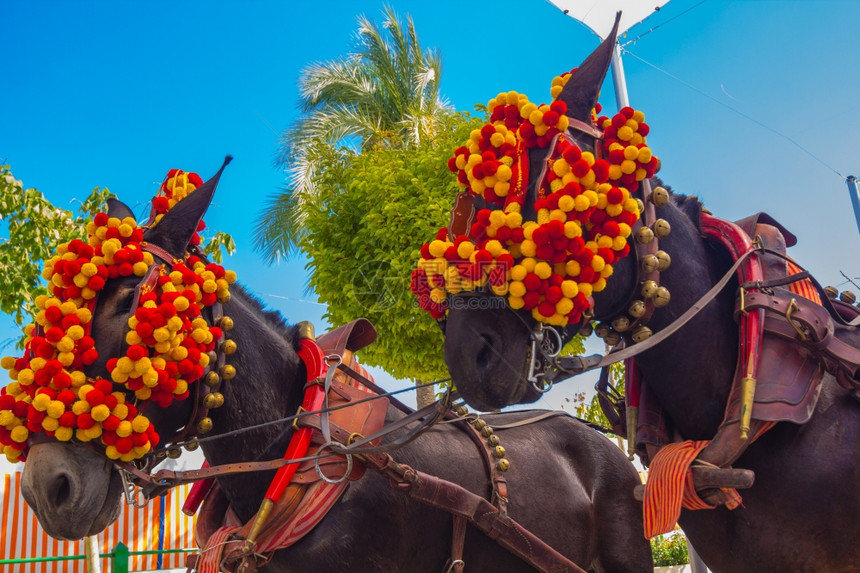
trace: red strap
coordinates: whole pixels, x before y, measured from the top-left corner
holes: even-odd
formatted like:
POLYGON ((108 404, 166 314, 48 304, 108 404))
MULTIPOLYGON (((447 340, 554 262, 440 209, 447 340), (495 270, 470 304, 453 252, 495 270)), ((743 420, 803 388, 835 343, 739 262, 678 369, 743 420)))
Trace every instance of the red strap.
MULTIPOLYGON (((305 364, 307 372, 307 382, 312 382, 325 376, 328 370, 323 352, 313 340, 307 339, 300 339, 298 354, 305 364)), ((294 459, 301 458, 306 455, 314 432, 313 428, 304 426, 294 430, 283 459, 294 459)), ((298 463, 292 463, 279 468, 269 487, 265 497, 274 502, 278 500, 294 475, 299 465, 298 463)), ((317 411, 324 405, 325 391, 321 384, 308 384, 302 404, 303 411, 317 411)))

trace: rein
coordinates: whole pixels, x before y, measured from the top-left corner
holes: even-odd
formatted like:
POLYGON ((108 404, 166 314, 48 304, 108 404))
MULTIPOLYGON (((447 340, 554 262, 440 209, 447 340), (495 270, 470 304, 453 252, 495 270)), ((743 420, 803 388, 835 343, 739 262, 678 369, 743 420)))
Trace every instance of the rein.
POLYGON ((705 308, 725 287, 734 276, 737 270, 747 258, 757 253, 774 252, 760 246, 756 247, 742 254, 735 263, 714 286, 672 323, 649 338, 632 346, 615 350, 606 355, 596 354, 588 356, 567 356, 556 359, 553 379, 560 376, 559 380, 563 380, 595 369, 602 368, 635 356, 659 344, 678 330, 705 308))

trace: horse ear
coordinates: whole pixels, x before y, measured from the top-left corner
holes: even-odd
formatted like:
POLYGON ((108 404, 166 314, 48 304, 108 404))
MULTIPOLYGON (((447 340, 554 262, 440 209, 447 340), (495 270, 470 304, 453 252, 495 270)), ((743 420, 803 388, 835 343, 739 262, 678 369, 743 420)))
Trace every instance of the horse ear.
POLYGON ((586 59, 569 79, 558 98, 567 104, 567 115, 572 118, 591 123, 591 112, 597 102, 600 90, 609 67, 614 49, 621 15, 619 10, 612 30, 603 42, 586 59))
POLYGON ((130 217, 135 218, 130 208, 120 201, 114 198, 108 198, 107 203, 108 209, 107 213, 109 217, 117 218, 121 220, 130 217))
POLYGON ((176 258, 183 258, 190 241, 196 231, 212 200, 217 184, 224 169, 231 160, 232 156, 227 156, 218 172, 212 177, 178 203, 164 215, 157 225, 145 232, 144 236, 145 240, 164 249, 176 258))

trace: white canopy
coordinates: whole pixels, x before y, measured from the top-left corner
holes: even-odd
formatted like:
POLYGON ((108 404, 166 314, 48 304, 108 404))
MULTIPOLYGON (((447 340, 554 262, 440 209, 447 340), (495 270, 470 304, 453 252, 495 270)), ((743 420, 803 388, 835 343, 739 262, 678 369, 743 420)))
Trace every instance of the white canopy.
POLYGON ((611 32, 617 12, 621 10, 622 14, 618 32, 619 37, 630 28, 642 21, 670 0, 550 0, 550 2, 571 17, 583 23, 603 40, 611 32))

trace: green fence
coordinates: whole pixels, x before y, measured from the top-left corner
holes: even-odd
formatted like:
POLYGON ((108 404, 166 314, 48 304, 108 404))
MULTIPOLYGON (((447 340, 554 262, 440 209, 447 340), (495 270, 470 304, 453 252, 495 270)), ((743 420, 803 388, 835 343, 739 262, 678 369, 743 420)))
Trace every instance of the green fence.
MULTIPOLYGON (((192 553, 197 551, 197 548, 165 550, 141 551, 133 552, 128 550, 128 547, 122 543, 117 544, 112 552, 98 555, 98 559, 110 559, 111 573, 129 573, 129 558, 133 556, 144 555, 151 555, 185 553, 192 553)), ((0 570, 6 565, 48 562, 81 560, 85 560, 89 557, 86 555, 76 555, 74 556, 46 557, 34 558, 0 560, 0 570)))

